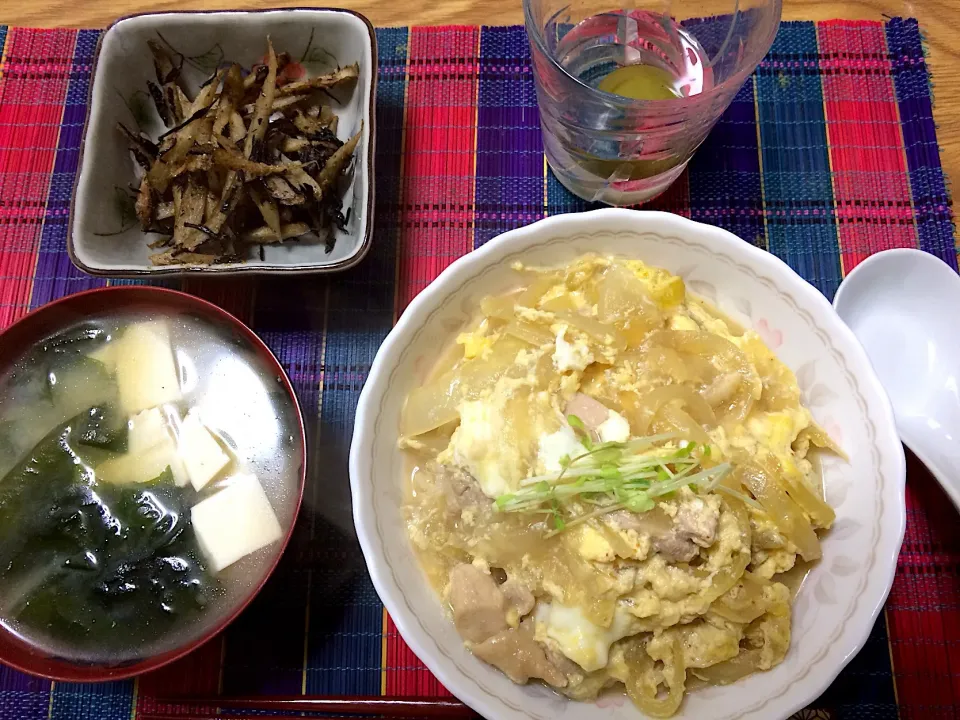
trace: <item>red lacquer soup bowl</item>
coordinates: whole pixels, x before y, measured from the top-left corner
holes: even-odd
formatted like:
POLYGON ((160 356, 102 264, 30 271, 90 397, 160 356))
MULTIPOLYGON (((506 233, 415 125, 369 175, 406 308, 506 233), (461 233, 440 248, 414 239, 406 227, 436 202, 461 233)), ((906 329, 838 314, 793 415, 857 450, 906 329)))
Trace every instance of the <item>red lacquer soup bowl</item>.
MULTIPOLYGON (((70 424, 80 425, 93 410, 52 422, 37 403, 27 403, 11 389, 48 381, 51 391, 68 392, 69 373, 49 371, 40 359, 70 337, 69 358, 57 354, 57 362, 84 362, 116 387, 116 407, 104 405, 117 419, 115 426, 129 444, 97 447, 90 460, 71 445, 56 445, 75 454, 84 499, 96 495, 94 523, 109 517, 111 497, 115 508, 131 493, 161 538, 153 555, 143 554, 135 567, 117 554, 110 538, 81 555, 91 560, 80 570, 98 573, 96 582, 65 599, 60 579, 74 571, 76 552, 64 563, 42 534, 29 553, 16 550, 21 576, 4 578, 14 565, 4 559, 4 535, 0 527, 0 662, 28 673, 63 681, 102 681, 126 678, 157 668, 182 657, 217 635, 252 601, 276 567, 290 539, 303 496, 306 472, 306 442, 302 416, 292 384, 275 356, 253 331, 221 308, 191 295, 156 287, 122 285, 72 295, 37 309, 0 334, 0 427, 24 445, 0 457, 0 483, 9 477, 7 510, 17 526, 34 527, 23 522, 26 492, 33 492, 32 517, 46 512, 44 496, 25 489, 33 477, 24 469, 45 442, 70 424), (139 388, 141 362, 148 390, 165 367, 175 393, 153 397, 139 388), (145 419, 163 418, 160 433, 149 436, 156 445, 133 444, 134 432, 147 426, 145 419), (138 609, 123 592, 132 588, 159 620, 137 622, 138 609), (53 570, 55 580, 33 583, 24 557, 53 570), (158 459, 164 469, 156 482, 144 468, 158 459), (121 606, 133 623, 114 622, 121 606), (169 589, 189 588, 190 595, 163 595, 169 589), (44 591, 52 585, 44 605, 31 593, 44 591), (12 585, 28 589, 5 597, 12 585), (149 446, 151 455, 134 454, 149 446)), ((107 528, 140 526, 139 514, 128 525, 103 523, 107 528)), ((56 505, 57 518, 75 522, 56 505)))

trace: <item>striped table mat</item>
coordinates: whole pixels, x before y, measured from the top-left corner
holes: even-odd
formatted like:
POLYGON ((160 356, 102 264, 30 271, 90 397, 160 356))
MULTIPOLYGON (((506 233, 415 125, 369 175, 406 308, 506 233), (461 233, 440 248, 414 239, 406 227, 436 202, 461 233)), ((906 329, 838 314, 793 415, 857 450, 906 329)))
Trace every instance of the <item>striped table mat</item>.
MULTIPOLYGON (((398 636, 371 586, 351 525, 346 457, 358 395, 378 346, 403 307, 449 263, 497 234, 550 214, 581 210, 588 205, 566 193, 545 168, 526 39, 520 27, 379 29, 380 77, 377 113, 377 185, 375 247, 360 267, 339 275, 304 279, 177 282, 173 285, 214 300, 250 323, 278 355, 292 378, 308 419, 312 454, 307 502, 293 542, 275 576, 248 611, 221 636, 169 668, 131 681, 85 686, 36 680, 0 666, 0 720, 122 720, 156 707, 157 695, 183 692, 432 695, 445 692, 398 636)), ((780 256, 830 298, 844 274, 869 253, 896 246, 921 247, 957 267, 950 202, 941 169, 921 34, 914 20, 892 19, 884 23, 833 21, 784 23, 771 52, 740 92, 683 177, 655 206, 723 227, 780 256)), ((64 250, 69 201, 82 131, 97 31, 0 29, 0 328, 58 296, 105 284, 72 268, 64 250)), ((907 535, 893 592, 865 648, 802 718, 952 718, 960 716, 960 541, 954 509, 930 477, 915 461, 909 466, 907 535)))

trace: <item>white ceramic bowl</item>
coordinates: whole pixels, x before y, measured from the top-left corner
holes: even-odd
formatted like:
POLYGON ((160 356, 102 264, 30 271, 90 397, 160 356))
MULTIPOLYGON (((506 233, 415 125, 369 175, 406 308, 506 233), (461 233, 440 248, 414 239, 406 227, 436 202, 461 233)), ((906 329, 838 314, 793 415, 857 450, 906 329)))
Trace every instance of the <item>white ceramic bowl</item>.
POLYGON ((103 34, 97 50, 79 172, 75 183, 67 248, 74 264, 86 273, 111 277, 133 277, 189 274, 296 273, 329 272, 348 268, 362 260, 372 241, 373 208, 374 108, 377 66, 376 38, 372 26, 362 15, 344 9, 297 9, 291 10, 155 13, 119 19, 103 34), (147 242, 158 236, 143 233, 123 192, 136 180, 134 160, 116 126, 119 121, 135 132, 138 126, 153 139, 165 130, 147 93, 147 81, 156 79, 147 39, 159 40, 186 57, 181 74, 192 95, 221 62, 237 62, 247 68, 264 57, 268 34, 277 52, 287 52, 300 60, 310 75, 325 72, 338 65, 359 64, 359 79, 351 93, 336 93, 343 103, 330 102, 339 118, 338 135, 344 141, 363 127, 350 179, 343 196, 343 212, 349 214, 346 232, 337 230, 335 247, 328 255, 323 243, 309 237, 264 248, 264 258, 209 266, 151 266, 147 242))
POLYGON ((451 621, 418 565, 401 517, 403 459, 396 446, 401 408, 409 390, 422 382, 438 353, 471 316, 483 296, 508 290, 517 283, 509 264, 518 260, 537 265, 559 265, 589 252, 636 258, 682 275, 691 291, 708 299, 745 326, 754 328, 798 377, 806 406, 851 456, 849 464, 829 457, 823 462, 827 499, 837 512, 837 522, 823 541, 823 558, 803 585, 794 608, 792 645, 784 662, 769 672, 755 675, 733 685, 689 693, 678 717, 714 720, 786 718, 818 697, 865 642, 891 586, 905 526, 905 464, 890 405, 860 345, 823 296, 776 257, 755 248, 726 231, 665 213, 607 209, 583 214, 558 216, 506 233, 452 264, 411 303, 380 349, 358 404, 350 466, 356 528, 374 584, 404 639, 449 690, 485 717, 588 720, 643 717, 624 697, 606 697, 588 704, 568 700, 539 685, 519 686, 466 651, 451 621))

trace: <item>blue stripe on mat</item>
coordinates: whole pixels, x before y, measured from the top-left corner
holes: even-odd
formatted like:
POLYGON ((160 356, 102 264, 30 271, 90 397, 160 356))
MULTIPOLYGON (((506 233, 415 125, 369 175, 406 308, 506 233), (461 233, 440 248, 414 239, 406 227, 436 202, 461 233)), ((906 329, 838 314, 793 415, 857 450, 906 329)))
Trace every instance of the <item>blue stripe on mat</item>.
POLYGON ((753 82, 751 77, 739 91, 730 106, 693 157, 688 167, 690 204, 690 217, 695 220, 719 226, 760 247, 765 247, 763 209, 753 82))
POLYGON ((133 697, 134 680, 92 684, 74 683, 54 683, 49 713, 50 720, 130 720, 133 697))
POLYGON ((545 215, 554 215, 573 212, 580 212, 603 208, 609 206, 603 203, 587 201, 575 195, 560 183, 552 169, 548 165, 546 173, 546 200, 545 215))
POLYGON ((476 206, 475 248, 504 231, 531 223, 543 216, 543 145, 526 31, 521 27, 483 27, 481 41, 478 99, 475 202, 476 206))
POLYGON ((398 201, 407 29, 377 30, 381 70, 377 97, 376 225, 371 252, 361 265, 330 280, 263 278, 258 288, 253 325, 290 375, 306 421, 310 460, 304 502, 292 543, 277 571, 256 601, 228 631, 223 673, 223 692, 250 692, 376 695, 380 690, 382 606, 365 571, 352 523, 347 460, 355 408, 374 356, 393 323, 398 201))
MULTIPOLYGON (((226 631, 222 670, 222 690, 228 694, 297 694, 302 688, 303 642, 306 619, 307 575, 301 571, 298 557, 302 552, 303 513, 300 515, 293 539, 277 570, 251 605, 226 631)), ((288 281, 283 291, 265 281, 258 284, 252 321, 254 328, 275 354, 290 378, 299 399, 308 429, 316 426, 319 354, 322 343, 322 329, 313 322, 303 322, 303 316, 322 318, 322 294, 305 295, 302 283, 288 281), (283 297, 291 303, 286 313, 280 304, 283 297)))
MULTIPOLYGON (((0 665, 0 720, 46 720, 49 713, 51 681, 26 675, 4 665, 0 665)), ((1 50, 4 28, 0 26, 0 48, 1 50)))
POLYGON ((546 200, 545 215, 554 215, 572 212, 578 212, 608 207, 601 203, 585 201, 572 193, 561 184, 553 172, 552 168, 548 168, 546 180, 546 200))
POLYGON ((225 632, 222 670, 222 691, 226 694, 242 695, 263 694, 299 694, 302 686, 302 665, 304 637, 307 577, 296 565, 297 556, 292 547, 286 551, 280 566, 252 603, 225 632))
MULTIPOLYGON (((863 648, 817 701, 813 702, 813 707, 829 709, 831 720, 879 720, 888 718, 895 720, 898 716, 898 711, 891 662, 885 613, 880 615, 863 648)), ((799 718, 803 720, 807 717, 819 717, 800 713, 799 718)))
POLYGON ((921 248, 940 257, 956 270, 957 262, 950 198, 943 175, 930 94, 930 80, 917 21, 913 19, 892 18, 886 25, 887 42, 899 110, 915 214, 921 248))
POLYGON ((309 568, 313 569, 306 683, 308 693, 375 695, 380 690, 382 607, 367 575, 352 524, 347 460, 355 409, 376 351, 393 323, 392 250, 386 242, 377 248, 377 257, 355 269, 341 275, 330 284, 323 375, 322 405, 310 463, 310 481, 314 486, 313 500, 305 509, 305 518, 311 522, 311 547, 309 568), (392 260, 383 263, 385 254, 392 260))
POLYGON ((376 351, 393 325, 401 157, 405 77, 408 42, 407 29, 378 30, 378 55, 382 70, 379 81, 377 111, 378 152, 377 159, 376 232, 370 254, 364 263, 329 282, 320 423, 311 465, 316 490, 314 505, 307 510, 312 518, 313 574, 305 687, 308 693, 378 695, 381 688, 382 606, 367 574, 353 528, 347 462, 356 406, 376 351))
POLYGON ((811 22, 783 22, 771 50, 757 70, 756 78, 768 244, 769 250, 786 261, 803 277, 819 288, 828 298, 832 298, 841 279, 841 270, 821 84, 817 56, 818 49, 815 25, 811 22))

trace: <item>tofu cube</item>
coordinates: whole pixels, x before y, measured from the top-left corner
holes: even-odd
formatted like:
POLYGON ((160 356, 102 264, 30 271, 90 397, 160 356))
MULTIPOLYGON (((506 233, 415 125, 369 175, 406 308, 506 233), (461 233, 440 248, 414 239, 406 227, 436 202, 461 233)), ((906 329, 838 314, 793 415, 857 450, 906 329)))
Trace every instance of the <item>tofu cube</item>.
POLYGON ((115 349, 119 343, 113 342, 108 342, 95 351, 88 354, 89 358, 101 363, 112 372, 115 371, 116 364, 115 349))
POLYGON ((199 492, 211 482, 230 462, 230 458, 224 451, 219 443, 202 422, 197 412, 192 409, 181 424, 179 432, 179 452, 188 477, 194 488, 199 492))
POLYGON ((146 409, 180 400, 182 395, 179 383, 179 374, 170 343, 168 327, 163 322, 144 322, 131 325, 115 343, 112 356, 115 367, 121 407, 125 413, 132 415, 146 409))
POLYGON ((231 479, 228 486, 194 506, 191 511, 192 523, 201 549, 208 561, 213 572, 219 572, 244 557, 281 539, 283 533, 267 496, 257 478, 252 475, 239 475, 231 479))
POLYGON ((143 411, 131 417, 128 422, 128 431, 127 452, 132 453, 141 452, 172 439, 171 429, 166 415, 161 408, 152 408, 143 411))
POLYGON ((118 457, 107 460, 94 468, 97 479, 103 482, 114 484, 127 484, 148 482, 157 478, 169 467, 175 483, 179 486, 184 486, 188 481, 178 456, 176 444, 171 437, 149 448, 136 452, 129 452, 118 457))
POLYGON ((186 471, 180 459, 167 414, 158 407, 140 412, 128 420, 128 433, 127 454, 110 459, 97 466, 96 473, 99 480, 114 484, 124 484, 148 482, 156 478, 169 467, 177 486, 185 486, 189 481, 186 471))

